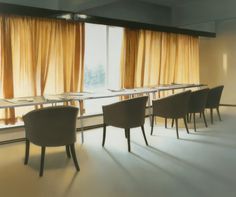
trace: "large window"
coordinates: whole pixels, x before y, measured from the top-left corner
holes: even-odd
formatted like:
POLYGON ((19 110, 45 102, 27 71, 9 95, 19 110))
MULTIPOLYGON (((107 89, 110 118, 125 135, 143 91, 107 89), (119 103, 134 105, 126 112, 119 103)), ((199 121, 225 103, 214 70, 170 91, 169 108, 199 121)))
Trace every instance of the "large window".
MULTIPOLYGON (((85 24, 85 65, 84 88, 85 91, 98 92, 105 91, 108 89, 116 89, 120 88, 120 62, 121 48, 123 32, 123 28, 107 26, 103 25, 91 24, 85 24)), ((102 105, 110 103, 115 101, 119 98, 112 98, 108 99, 104 99, 90 100, 85 102, 86 114, 100 113, 102 108, 101 107, 102 105)))
POLYGON ((121 50, 123 35, 123 28, 113 27, 108 27, 108 45, 107 56, 108 60, 107 75, 107 88, 114 89, 119 89, 120 87, 120 64, 121 54, 121 50))
POLYGON ((85 59, 84 88, 86 91, 90 90, 92 91, 105 88, 105 82, 107 59, 107 49, 106 40, 107 42, 106 26, 102 25, 86 24, 85 27, 85 59))

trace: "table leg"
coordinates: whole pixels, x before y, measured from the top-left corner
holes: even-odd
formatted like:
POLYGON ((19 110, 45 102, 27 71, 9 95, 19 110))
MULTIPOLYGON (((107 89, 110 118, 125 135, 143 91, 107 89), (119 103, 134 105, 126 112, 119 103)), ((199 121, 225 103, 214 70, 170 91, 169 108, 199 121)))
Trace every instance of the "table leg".
POLYGON ((84 129, 83 120, 83 115, 84 111, 83 107, 83 103, 82 102, 84 101, 79 101, 80 111, 80 130, 81 128, 80 132, 81 132, 82 143, 84 143, 84 132, 83 127, 84 129))
POLYGON ((156 100, 156 92, 153 92, 153 100, 156 100))
POLYGON ((148 95, 148 103, 149 115, 150 125, 152 125, 152 115, 151 104, 151 100, 150 93, 146 94, 148 95))
MULTIPOLYGON (((157 95, 158 93, 158 98, 160 98, 160 91, 156 92, 153 92, 153 100, 156 100, 157 99, 157 95)), ((158 119, 154 118, 154 115, 152 118, 156 119, 154 120, 155 124, 157 124, 157 120, 158 119)))

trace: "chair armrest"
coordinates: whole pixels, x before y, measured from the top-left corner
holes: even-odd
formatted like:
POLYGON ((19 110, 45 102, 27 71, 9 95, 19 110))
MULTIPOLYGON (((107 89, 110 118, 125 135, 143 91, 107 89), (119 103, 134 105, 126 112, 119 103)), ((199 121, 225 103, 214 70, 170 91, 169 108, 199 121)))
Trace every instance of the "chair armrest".
POLYGON ((153 114, 159 116, 167 117, 171 116, 171 112, 173 111, 174 105, 175 107, 174 100, 171 98, 173 97, 167 97, 159 99, 153 101, 153 114))
POLYGON ((145 108, 148 97, 144 96, 145 97, 139 97, 132 99, 130 99, 116 103, 110 105, 104 106, 103 105, 104 124, 118 127, 123 128, 132 128, 136 127, 141 126, 144 124, 145 120, 145 108))
POLYGON ((153 101, 153 115, 168 118, 179 118, 185 116, 188 110, 189 99, 190 97, 191 91, 188 91, 184 92, 176 94, 163 98, 156 100, 153 101))
POLYGON ((103 106, 103 112, 104 124, 109 125, 120 127, 120 125, 124 125, 125 123, 125 119, 126 119, 124 115, 124 109, 121 103, 114 103, 114 104, 103 106))

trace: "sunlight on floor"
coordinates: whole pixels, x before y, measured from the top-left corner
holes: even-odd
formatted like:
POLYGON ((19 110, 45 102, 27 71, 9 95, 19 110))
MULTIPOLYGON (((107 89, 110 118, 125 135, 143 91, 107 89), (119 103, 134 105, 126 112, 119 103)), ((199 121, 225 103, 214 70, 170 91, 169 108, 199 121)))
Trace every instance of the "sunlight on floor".
POLYGON ((221 108, 223 122, 218 121, 217 117, 214 117, 215 121, 214 125, 210 125, 209 117, 208 115, 209 128, 205 128, 202 119, 197 119, 197 132, 194 133, 192 124, 189 125, 191 134, 187 134, 184 128, 180 125, 180 140, 176 139, 175 128, 169 128, 165 129, 162 122, 158 119, 157 124, 154 129, 154 135, 150 137, 150 128, 148 118, 145 127, 149 147, 146 146, 140 128, 131 129, 131 154, 127 150, 127 144, 123 130, 112 127, 107 127, 107 135, 105 147, 101 147, 102 139, 102 128, 92 130, 85 132, 85 143, 81 144, 80 133, 77 137, 76 151, 78 158, 81 171, 76 173, 72 160, 66 158, 65 147, 53 148, 48 148, 46 152, 44 177, 38 178, 38 172, 40 157, 40 148, 36 146, 31 147, 29 163, 27 166, 23 166, 24 150, 24 143, 18 143, 0 146, 0 153, 1 158, 0 167, 0 174, 1 196, 7 197, 22 196, 26 197, 69 196, 73 197, 76 196, 92 197, 96 196, 107 197, 133 196, 137 197, 150 196, 159 196, 163 197, 168 196, 187 197, 212 196, 216 197, 229 196, 235 196, 236 191, 235 187, 236 175, 235 167, 236 165, 236 132, 235 134, 236 127, 235 122, 236 108, 221 108))

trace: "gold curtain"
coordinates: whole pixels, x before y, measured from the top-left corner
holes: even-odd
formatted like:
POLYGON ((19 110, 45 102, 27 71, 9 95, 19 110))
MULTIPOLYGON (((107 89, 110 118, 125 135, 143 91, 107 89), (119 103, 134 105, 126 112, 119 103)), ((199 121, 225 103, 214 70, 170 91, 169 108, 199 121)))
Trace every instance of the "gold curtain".
POLYGON ((135 86, 135 76, 133 73, 135 72, 137 63, 138 52, 138 48, 139 32, 136 30, 125 29, 124 31, 122 51, 121 54, 121 81, 122 87, 129 88, 131 88, 135 86))
MULTIPOLYGON (((8 22, 2 18, 0 18, 0 29, 1 27, 0 35, 0 39, 1 43, 0 47, 0 59, 1 57, 0 66, 1 87, 0 91, 1 97, 7 98, 11 98, 14 97, 13 77, 12 56, 11 45, 12 45, 10 37, 11 33, 11 31, 10 26, 8 22)), ((15 113, 13 109, 7 109, 3 112, 2 112, 5 117, 5 123, 7 124, 11 123, 15 123, 15 113)))
MULTIPOLYGON (((2 89, 0 92, 0 97, 8 98, 26 96, 32 96, 48 94, 53 94, 74 91, 72 92, 83 91, 83 70, 84 64, 83 60, 84 52, 84 23, 75 23, 59 20, 27 17, 5 16, 0 16, 1 36, 1 63, 0 67, 1 69, 0 80, 2 85, 2 89)), ((15 111, 17 118, 34 107, 26 107, 24 108, 16 108, 15 111)), ((12 110, 8 117, 1 112, 0 117, 2 119, 14 119, 14 111, 12 110)))
POLYGON ((123 52, 121 60, 121 88, 129 88, 155 86, 162 84, 179 83, 199 83, 199 50, 198 37, 193 36, 151 31, 145 30, 131 30, 127 29, 124 31, 123 52))

